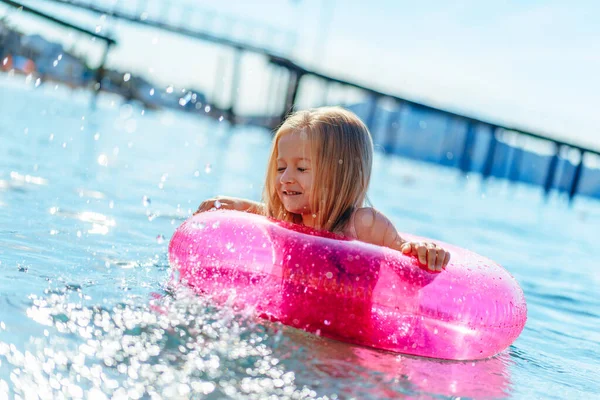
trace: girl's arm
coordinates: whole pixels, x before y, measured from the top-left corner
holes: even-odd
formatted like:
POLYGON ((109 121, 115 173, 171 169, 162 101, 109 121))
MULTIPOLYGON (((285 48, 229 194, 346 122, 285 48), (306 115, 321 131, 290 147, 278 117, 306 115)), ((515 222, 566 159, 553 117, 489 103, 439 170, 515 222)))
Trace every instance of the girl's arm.
POLYGON ((430 271, 441 271, 448 263, 450 259, 450 253, 433 243, 410 242, 403 239, 399 234, 389 219, 379 212, 372 208, 359 208, 353 217, 358 240, 369 243, 390 248, 401 252, 405 254, 409 254, 417 257, 420 264, 427 267, 430 271))
POLYGON ((257 214, 263 214, 264 207, 262 203, 255 202, 250 200, 224 196, 217 196, 217 197, 205 200, 201 204, 198 209, 193 215, 214 209, 224 209, 242 211, 257 214))

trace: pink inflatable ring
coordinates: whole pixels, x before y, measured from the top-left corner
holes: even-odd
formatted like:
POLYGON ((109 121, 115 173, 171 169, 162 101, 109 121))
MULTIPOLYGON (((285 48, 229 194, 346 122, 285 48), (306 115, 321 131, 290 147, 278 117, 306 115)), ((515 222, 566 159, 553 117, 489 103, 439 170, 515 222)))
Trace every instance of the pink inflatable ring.
POLYGON ((519 336, 525 325, 527 309, 523 293, 515 279, 502 266, 471 252, 444 243, 453 256, 446 269, 440 273, 433 273, 420 268, 415 258, 406 256, 396 251, 252 214, 232 211, 217 211, 198 214, 185 222, 175 231, 169 246, 170 265, 178 271, 179 279, 199 293, 210 295, 217 302, 229 302, 240 307, 252 307, 262 317, 337 340, 396 352, 443 359, 470 360, 490 357, 504 350, 519 336))

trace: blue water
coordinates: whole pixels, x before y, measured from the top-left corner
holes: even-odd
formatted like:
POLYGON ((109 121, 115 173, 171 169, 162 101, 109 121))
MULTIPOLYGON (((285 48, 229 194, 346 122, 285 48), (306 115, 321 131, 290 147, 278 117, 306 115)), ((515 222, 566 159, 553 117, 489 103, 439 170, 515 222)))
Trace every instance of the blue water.
POLYGON ((377 399, 401 397, 436 398, 599 398, 600 342, 600 273, 597 256, 600 227, 600 205, 579 198, 571 209, 560 195, 545 203, 539 189, 493 181, 484 183, 475 175, 465 178, 456 171, 377 154, 370 198, 403 231, 444 240, 475 251, 503 264, 521 284, 528 302, 529 318, 523 333, 509 349, 493 359, 476 362, 447 362, 380 352, 324 339, 215 307, 183 290, 168 288, 167 244, 175 228, 206 198, 220 193, 259 199, 270 136, 266 131, 173 112, 146 112, 115 97, 101 96, 94 111, 89 93, 47 85, 26 84, 23 77, 0 77, 0 397, 49 398, 338 398, 377 399))

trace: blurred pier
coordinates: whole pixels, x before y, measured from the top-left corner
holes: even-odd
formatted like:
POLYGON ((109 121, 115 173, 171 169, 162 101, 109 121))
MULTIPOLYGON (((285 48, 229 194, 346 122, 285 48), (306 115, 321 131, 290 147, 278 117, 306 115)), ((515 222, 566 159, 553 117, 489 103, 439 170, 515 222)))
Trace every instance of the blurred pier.
MULTIPOLYGON (((377 147, 387 153, 457 168, 465 174, 478 173, 484 179, 495 178, 541 186, 546 195, 554 191, 565 193, 570 201, 577 195, 600 198, 600 151, 553 138, 546 134, 444 110, 306 68, 294 61, 295 33, 249 21, 244 21, 202 9, 190 3, 176 3, 165 0, 110 1, 74 0, 45 0, 32 3, 0 0, 0 2, 32 12, 53 22, 90 34, 94 32, 34 9, 32 4, 46 3, 73 8, 86 12, 166 31, 231 50, 228 92, 225 99, 207 99, 211 111, 204 114, 228 119, 232 123, 258 125, 273 129, 291 112, 297 109, 327 105, 341 105, 357 113, 371 129, 377 147), (262 85, 264 90, 261 98, 255 93, 241 90, 245 81, 255 79, 247 73, 247 57, 262 59, 267 79, 262 85), (239 106, 240 99, 254 97, 257 103, 252 112, 243 112, 239 106), (218 32, 214 27, 219 24, 226 27, 218 32)), ((106 56, 116 41, 107 37, 95 35, 106 42, 106 56)), ((220 85, 225 76, 219 71, 213 85, 220 85)), ((224 90, 212 90, 216 94, 224 90)))

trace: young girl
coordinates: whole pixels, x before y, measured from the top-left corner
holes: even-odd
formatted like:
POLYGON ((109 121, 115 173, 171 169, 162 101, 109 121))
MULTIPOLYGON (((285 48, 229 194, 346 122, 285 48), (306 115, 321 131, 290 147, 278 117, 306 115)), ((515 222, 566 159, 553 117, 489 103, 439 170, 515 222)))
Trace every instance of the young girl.
POLYGON ((372 139, 367 127, 355 114, 339 107, 324 107, 294 113, 287 118, 275 134, 267 170, 262 204, 248 200, 221 196, 206 200, 201 204, 196 213, 218 208, 245 211, 340 234, 353 239, 389 248, 418 257, 419 263, 433 271, 441 271, 449 262, 450 254, 433 243, 410 242, 402 239, 388 218, 373 208, 364 206, 372 169, 373 149, 372 139))

